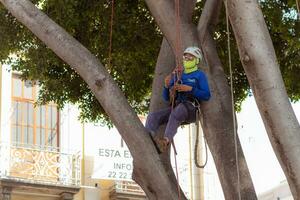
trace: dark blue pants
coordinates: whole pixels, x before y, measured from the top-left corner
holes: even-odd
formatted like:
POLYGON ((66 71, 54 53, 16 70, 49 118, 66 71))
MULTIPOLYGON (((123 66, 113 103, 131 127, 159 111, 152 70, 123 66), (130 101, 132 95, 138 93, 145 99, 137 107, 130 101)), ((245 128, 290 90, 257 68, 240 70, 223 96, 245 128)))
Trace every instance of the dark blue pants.
POLYGON ((163 124, 167 124, 164 136, 168 137, 169 141, 171 141, 177 132, 177 128, 184 122, 189 123, 195 122, 196 116, 196 108, 190 102, 186 102, 184 103, 180 103, 174 108, 169 107, 155 112, 149 113, 149 114, 146 121, 146 129, 151 132, 155 132, 158 130, 159 126, 163 124))

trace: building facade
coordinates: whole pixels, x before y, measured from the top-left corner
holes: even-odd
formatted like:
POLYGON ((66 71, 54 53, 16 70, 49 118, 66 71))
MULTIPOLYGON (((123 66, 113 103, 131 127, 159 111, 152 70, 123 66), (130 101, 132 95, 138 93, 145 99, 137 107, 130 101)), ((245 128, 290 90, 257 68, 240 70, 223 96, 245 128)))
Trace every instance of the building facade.
MULTIPOLYGON (((90 137, 84 129, 84 125, 78 119, 78 110, 76 106, 68 105, 61 110, 53 103, 41 106, 35 104, 39 91, 39 85, 30 81, 22 80, 19 73, 11 71, 8 65, 0 65, 0 120, 1 124, 0 131, 0 200, 69 200, 74 199, 78 200, 145 199, 145 195, 141 189, 132 181, 128 180, 120 180, 92 179, 94 154, 90 154, 85 155, 85 153, 98 148, 100 146, 94 146, 86 145, 85 139, 90 137)), ((99 132, 98 127, 90 123, 89 127, 91 132, 99 132)))
POLYGON ((72 199, 74 195, 79 192, 81 181, 81 155, 80 151, 67 151, 63 146, 65 142, 62 136, 65 123, 62 123, 61 114, 56 105, 51 103, 47 105, 41 106, 35 105, 39 89, 38 85, 29 81, 25 81, 21 79, 20 74, 11 72, 8 66, 2 65, 0 73, 0 86, 1 90, 0 109, 1 113, 0 118, 1 123, 0 136, 0 161, 1 165, 0 172, 0 199, 11 200, 42 199, 72 199))
MULTIPOLYGON (((20 79, 20 74, 11 71, 7 65, 0 65, 0 120, 1 124, 0 131, 0 200, 115 200, 119 199, 138 200, 146 199, 145 194, 139 186, 131 180, 132 167, 132 160, 129 150, 116 129, 111 129, 93 124, 83 124, 78 120, 79 112, 75 105, 67 105, 61 110, 53 103, 41 106, 35 104, 39 93, 39 87, 36 83, 20 79)), ((192 200, 213 199, 218 200, 223 199, 215 170, 212 171, 213 165, 212 159, 208 159, 208 166, 203 170, 195 167, 194 160, 195 126, 191 125, 184 128, 180 128, 175 138, 178 155, 177 154, 179 177, 179 181, 187 197, 192 200)), ((202 154, 198 154, 200 162, 204 162, 202 154)), ((174 153, 171 157, 175 172, 174 153)), ((200 151, 205 153, 205 148, 201 147, 200 151)), ((141 117, 142 122, 146 119, 141 117)))

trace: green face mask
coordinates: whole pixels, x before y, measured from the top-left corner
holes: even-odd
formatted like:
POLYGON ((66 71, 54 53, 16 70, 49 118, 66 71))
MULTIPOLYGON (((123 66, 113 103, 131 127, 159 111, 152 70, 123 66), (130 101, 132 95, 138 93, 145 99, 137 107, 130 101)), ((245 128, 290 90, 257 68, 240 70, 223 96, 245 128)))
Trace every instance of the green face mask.
POLYGON ((190 61, 185 60, 183 61, 184 71, 186 73, 190 73, 196 71, 198 69, 197 66, 197 59, 194 59, 190 61))

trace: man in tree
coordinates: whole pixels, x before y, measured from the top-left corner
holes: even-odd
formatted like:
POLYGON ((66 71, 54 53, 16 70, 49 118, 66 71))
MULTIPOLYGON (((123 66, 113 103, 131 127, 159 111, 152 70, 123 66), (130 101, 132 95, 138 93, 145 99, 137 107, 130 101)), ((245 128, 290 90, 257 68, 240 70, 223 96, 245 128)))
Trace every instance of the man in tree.
POLYGON ((166 77, 163 93, 163 99, 170 102, 170 106, 166 108, 149 114, 146 121, 146 128, 150 133, 151 139, 161 124, 167 124, 164 136, 163 138, 157 138, 153 139, 159 152, 165 152, 176 133, 179 126, 183 123, 191 123, 196 121, 196 112, 199 105, 199 101, 203 100, 207 101, 211 96, 206 75, 202 71, 198 69, 198 65, 202 59, 202 55, 201 50, 197 47, 189 47, 184 51, 183 60, 183 71, 177 68, 174 72, 166 77))

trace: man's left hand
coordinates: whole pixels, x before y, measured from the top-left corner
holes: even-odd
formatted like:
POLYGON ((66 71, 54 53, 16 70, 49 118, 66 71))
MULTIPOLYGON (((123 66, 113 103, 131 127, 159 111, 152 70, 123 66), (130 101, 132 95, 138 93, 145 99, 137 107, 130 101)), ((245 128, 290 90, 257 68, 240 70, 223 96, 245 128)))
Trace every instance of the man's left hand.
POLYGON ((192 90, 192 87, 187 85, 181 84, 173 86, 176 88, 174 89, 180 92, 187 92, 192 90))

